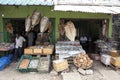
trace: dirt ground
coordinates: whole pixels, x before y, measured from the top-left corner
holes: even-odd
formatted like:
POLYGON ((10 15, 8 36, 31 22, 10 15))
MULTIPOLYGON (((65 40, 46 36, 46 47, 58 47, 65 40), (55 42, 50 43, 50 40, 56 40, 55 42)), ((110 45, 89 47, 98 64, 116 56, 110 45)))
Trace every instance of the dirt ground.
MULTIPOLYGON (((0 80, 64 80, 62 76, 63 75, 58 74, 60 75, 56 75, 49 73, 40 73, 36 72, 22 73, 16 70, 16 67, 17 63, 11 63, 10 65, 6 67, 3 71, 0 71, 0 80)), ((119 69, 116 71, 109 67, 109 66, 107 67, 98 61, 95 61, 92 70, 93 68, 94 73, 91 75, 87 75, 83 76, 83 75, 79 73, 80 76, 82 80, 120 80, 120 71, 119 69)), ((77 68, 76 70, 70 72, 77 72, 77 68)))

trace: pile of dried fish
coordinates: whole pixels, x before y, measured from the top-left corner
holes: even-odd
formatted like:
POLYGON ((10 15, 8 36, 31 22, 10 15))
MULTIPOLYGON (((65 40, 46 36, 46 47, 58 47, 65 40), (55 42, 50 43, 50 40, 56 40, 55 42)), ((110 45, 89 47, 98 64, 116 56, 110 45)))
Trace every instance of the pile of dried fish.
POLYGON ((86 53, 81 53, 77 55, 73 60, 74 64, 78 67, 85 69, 92 67, 93 64, 93 60, 90 59, 86 53))

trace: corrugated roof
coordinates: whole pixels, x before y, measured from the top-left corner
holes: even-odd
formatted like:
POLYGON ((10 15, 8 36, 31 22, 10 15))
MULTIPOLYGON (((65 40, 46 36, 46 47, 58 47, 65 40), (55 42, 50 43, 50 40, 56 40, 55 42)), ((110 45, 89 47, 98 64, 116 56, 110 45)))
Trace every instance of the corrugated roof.
POLYGON ((0 0, 0 5, 50 5, 48 6, 53 5, 53 0, 0 0))
POLYGON ((59 11, 73 11, 82 12, 95 13, 99 13, 112 14, 120 14, 120 7, 115 7, 101 6, 83 6, 69 5, 55 5, 54 8, 54 10, 59 11))

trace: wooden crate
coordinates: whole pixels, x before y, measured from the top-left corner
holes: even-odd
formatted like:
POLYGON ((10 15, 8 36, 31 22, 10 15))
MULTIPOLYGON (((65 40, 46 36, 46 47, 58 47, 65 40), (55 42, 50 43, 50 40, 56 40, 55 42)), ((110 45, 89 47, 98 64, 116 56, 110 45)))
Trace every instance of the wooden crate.
POLYGON ((53 66, 54 70, 58 72, 68 69, 68 64, 67 60, 61 59, 59 60, 54 60, 53 62, 53 66))
POLYGON ((111 57, 110 62, 111 64, 119 68, 120 68, 120 57, 111 57))
POLYGON ((114 57, 119 57, 120 53, 119 55, 120 51, 118 50, 111 50, 110 53, 111 56, 114 57))
POLYGON ((53 54, 54 48, 54 46, 53 45, 49 45, 43 48, 43 54, 47 55, 52 54, 53 54))
POLYGON ((31 48, 25 48, 24 50, 24 54, 33 54, 33 49, 31 48))
POLYGON ((34 54, 42 54, 42 49, 34 49, 33 53, 34 51, 34 54))
POLYGON ((34 48, 37 46, 30 46, 32 47, 28 47, 24 49, 24 54, 34 54, 34 48))

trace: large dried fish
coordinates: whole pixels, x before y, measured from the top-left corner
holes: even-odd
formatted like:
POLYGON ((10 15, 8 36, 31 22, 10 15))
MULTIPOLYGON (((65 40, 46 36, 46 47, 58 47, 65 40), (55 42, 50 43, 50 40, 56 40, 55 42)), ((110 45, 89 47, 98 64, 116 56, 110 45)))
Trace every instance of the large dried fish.
POLYGON ((41 33, 45 32, 48 28, 49 21, 48 17, 44 17, 46 16, 42 17, 41 21, 40 24, 41 22, 40 27, 40 31, 41 33))
POLYGON ((51 34, 53 27, 52 29, 52 24, 49 20, 48 27, 48 34, 51 34))
POLYGON ((7 32, 11 33, 12 35, 13 33, 13 28, 11 23, 7 23, 6 28, 7 32))
POLYGON ((31 28, 34 28, 40 21, 40 12, 36 10, 35 10, 32 15, 32 19, 31 17, 32 21, 32 25, 31 28))
POLYGON ((31 16, 27 16, 27 18, 25 20, 25 31, 28 32, 30 31, 31 27, 31 16))
POLYGON ((68 22, 67 23, 64 28, 65 28, 65 33, 69 40, 70 39, 71 41, 75 41, 76 33, 76 29, 73 23, 73 22, 70 21, 68 22))
POLYGON ((65 28, 65 23, 64 25, 63 23, 59 25, 58 30, 60 34, 60 35, 64 35, 65 31, 64 26, 65 28))

